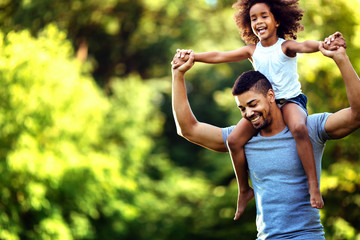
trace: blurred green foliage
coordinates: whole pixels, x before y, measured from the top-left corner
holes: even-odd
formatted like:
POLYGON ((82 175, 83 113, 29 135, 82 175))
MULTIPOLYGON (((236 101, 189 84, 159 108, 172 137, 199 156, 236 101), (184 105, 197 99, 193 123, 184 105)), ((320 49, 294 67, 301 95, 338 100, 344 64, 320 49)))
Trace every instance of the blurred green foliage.
MULTIPOLYGON (((218 50, 224 51, 239 48, 243 45, 233 20, 232 1, 148 0, 86 0, 82 1, 38 0, 5 0, 0 2, 0 181, 0 239, 144 239, 149 240, 178 239, 254 239, 256 235, 254 201, 250 202, 244 214, 237 223, 232 220, 236 204, 237 188, 230 159, 227 154, 215 153, 192 144, 177 136, 171 110, 171 85, 170 62, 177 48, 191 48, 198 52, 218 50)), ((359 131, 342 140, 329 141, 324 154, 321 188, 326 206, 321 212, 327 239, 360 239, 360 168, 359 131)), ((223 127, 234 124, 241 118, 230 92, 234 80, 241 72, 252 69, 248 61, 240 63, 209 65, 198 63, 187 76, 190 103, 198 120, 223 127)), ((299 42, 306 39, 321 40, 338 30, 347 38, 348 52, 356 70, 360 72, 360 32, 359 1, 299 0, 306 12, 303 21, 306 30, 299 34, 299 42)), ((332 61, 317 53, 299 56, 299 72, 303 90, 309 96, 309 113, 335 111, 348 106, 345 89, 339 72, 332 61)))

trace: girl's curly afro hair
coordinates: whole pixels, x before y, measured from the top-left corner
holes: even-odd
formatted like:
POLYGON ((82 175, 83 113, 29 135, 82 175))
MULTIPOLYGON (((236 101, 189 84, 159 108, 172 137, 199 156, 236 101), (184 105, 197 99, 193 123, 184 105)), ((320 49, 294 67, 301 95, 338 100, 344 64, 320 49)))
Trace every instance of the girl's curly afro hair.
POLYGON ((258 3, 264 3, 268 5, 276 21, 280 22, 280 25, 277 30, 277 36, 286 39, 296 39, 297 37, 296 33, 304 29, 303 25, 300 23, 302 19, 304 11, 299 7, 298 2, 300 0, 239 0, 233 4, 233 8, 239 10, 234 16, 237 26, 240 30, 241 35, 246 44, 250 44, 257 43, 259 40, 257 36, 253 32, 251 26, 250 14, 249 13, 252 6, 258 3))

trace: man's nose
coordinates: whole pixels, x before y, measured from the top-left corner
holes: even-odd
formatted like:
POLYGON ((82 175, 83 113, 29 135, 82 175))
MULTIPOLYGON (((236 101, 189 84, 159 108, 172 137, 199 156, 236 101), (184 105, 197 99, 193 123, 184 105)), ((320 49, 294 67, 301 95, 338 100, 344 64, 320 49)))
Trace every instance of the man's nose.
POLYGON ((254 112, 252 109, 247 109, 245 113, 247 118, 249 118, 253 116, 254 112))

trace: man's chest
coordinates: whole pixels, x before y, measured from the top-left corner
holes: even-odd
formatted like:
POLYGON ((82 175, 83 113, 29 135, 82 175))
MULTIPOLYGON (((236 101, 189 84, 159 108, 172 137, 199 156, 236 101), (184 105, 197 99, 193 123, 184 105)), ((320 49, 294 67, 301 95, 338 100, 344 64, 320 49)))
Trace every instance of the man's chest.
POLYGON ((304 173, 302 165, 297 153, 296 144, 290 132, 288 132, 275 137, 265 138, 260 137, 260 138, 255 137, 251 140, 245 145, 245 152, 248 164, 249 169, 251 173, 255 173, 258 178, 268 178, 270 174, 278 177, 285 178, 304 173))

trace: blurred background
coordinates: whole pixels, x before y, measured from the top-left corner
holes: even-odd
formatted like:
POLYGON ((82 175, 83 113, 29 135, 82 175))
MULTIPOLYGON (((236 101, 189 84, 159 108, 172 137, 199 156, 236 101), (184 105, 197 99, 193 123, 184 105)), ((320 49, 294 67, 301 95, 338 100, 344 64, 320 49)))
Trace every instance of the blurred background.
MULTIPOLYGON (((249 203, 243 216, 236 223, 232 219, 235 213, 237 188, 229 154, 217 153, 195 146, 177 135, 171 109, 171 61, 177 48, 190 48, 196 52, 233 50, 244 45, 233 20, 232 0, 1 0, 0 6, 0 239, 87 239, 176 240, 195 239, 199 240, 254 239, 256 235, 254 200, 249 203)), ((328 142, 324 154, 321 187, 325 203, 321 216, 327 239, 360 239, 360 131, 342 140, 328 142)), ((211 65, 199 63, 187 74, 189 98, 194 113, 199 120, 222 127, 236 124, 241 117, 231 94, 231 88, 236 77, 244 71, 253 69, 249 61, 238 63, 211 65)), ((337 31, 341 31, 347 41, 347 52, 356 70, 360 73, 360 2, 356 0, 300 0, 301 7, 306 10, 303 21, 306 30, 298 34, 298 40, 321 40, 337 31)), ((333 112, 348 106, 345 88, 339 72, 332 60, 324 57, 319 53, 300 55, 298 69, 303 90, 309 99, 309 112, 333 112)))

